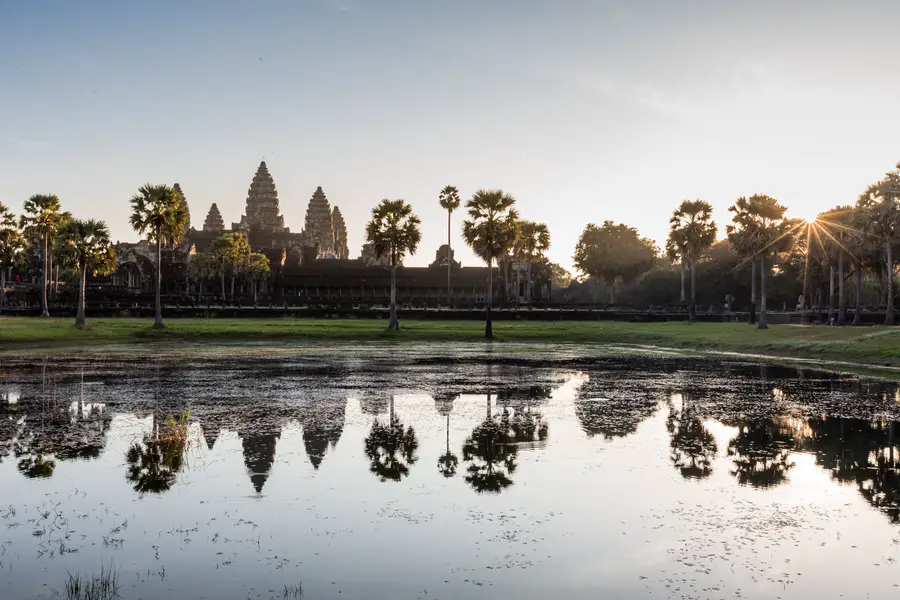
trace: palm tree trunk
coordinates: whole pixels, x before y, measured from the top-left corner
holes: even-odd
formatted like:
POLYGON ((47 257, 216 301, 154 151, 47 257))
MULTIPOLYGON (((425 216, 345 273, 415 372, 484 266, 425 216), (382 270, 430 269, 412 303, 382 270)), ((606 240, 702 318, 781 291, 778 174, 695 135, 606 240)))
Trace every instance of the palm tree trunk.
POLYGON ((526 299, 526 303, 530 306, 532 303, 532 263, 530 260, 527 264, 526 299))
POLYGON ((829 263, 829 290, 828 313, 828 321, 830 325, 834 316, 834 303, 835 287, 834 283, 835 275, 835 270, 833 265, 829 263))
POLYGON ((79 270, 80 281, 79 284, 79 288, 78 307, 76 315, 76 327, 81 328, 85 327, 85 308, 86 286, 86 264, 81 264, 79 270))
MULTIPOLYGON (((844 282, 844 251, 840 249, 838 259, 838 309, 836 323, 840 326, 844 325, 845 321, 845 305, 844 282)), ((841 232, 841 241, 843 238, 843 232, 841 232)))
POLYGON ((234 270, 232 270, 231 280, 230 287, 230 293, 231 303, 235 305, 235 277, 234 270))
POLYGON ((757 278, 756 274, 757 268, 757 257, 753 256, 751 260, 751 284, 750 307, 749 323, 752 324, 756 323, 756 295, 757 278))
POLYGON ((520 303, 521 295, 521 274, 520 270, 519 265, 517 265, 516 272, 516 290, 515 297, 517 307, 520 303))
POLYGON ((44 236, 44 242, 42 268, 42 284, 41 299, 42 317, 49 318, 48 301, 47 295, 48 289, 48 251, 49 237, 46 233, 44 236))
POLYGON ((5 304, 5 296, 6 292, 5 288, 6 282, 6 267, 0 267, 0 313, 1 315, 5 304))
POLYGON ((221 297, 223 305, 224 306, 227 300, 226 290, 225 275, 225 270, 223 266, 220 272, 221 286, 221 297))
POLYGON ((392 252, 391 263, 391 290, 390 305, 389 330, 395 331, 399 331, 399 326, 396 302, 396 261, 392 252))
POLYGON ((54 288, 53 297, 55 301, 58 296, 59 274, 59 266, 58 260, 54 266, 55 271, 54 278, 54 288))
POLYGON ((257 283, 255 279, 251 281, 251 283, 253 292, 253 296, 254 306, 256 306, 258 297, 257 294, 257 283))
POLYGON ((766 284, 767 274, 766 269, 765 256, 760 256, 760 308, 758 329, 767 329, 766 298, 766 284))
POLYGON ((886 246, 886 266, 887 270, 886 275, 886 289, 887 293, 886 308, 885 325, 895 325, 894 304, 893 280, 892 239, 888 239, 886 246))
POLYGON ((855 312, 853 321, 853 325, 860 325, 863 305, 862 299, 863 293, 863 278, 862 265, 861 263, 856 266, 856 295, 855 312))
POLYGON ((53 282, 54 280, 54 265, 53 254, 51 250, 48 254, 48 301, 55 301, 54 288, 53 282))
POLYGON ((155 302, 155 315, 154 328, 161 329, 165 327, 162 318, 161 285, 162 274, 161 271, 161 230, 156 231, 157 250, 156 279, 155 302))
POLYGON ((615 278, 610 280, 606 281, 608 287, 609 299, 609 304, 614 306, 615 302, 615 288, 614 290, 615 282, 615 278))
POLYGON ((690 306, 689 311, 689 320, 693 322, 696 318, 696 261, 692 260, 690 266, 691 278, 690 306))
POLYGON ((683 257, 681 261, 680 286, 680 298, 682 306, 686 303, 686 266, 683 257))
POLYGON ((487 300, 485 337, 489 339, 493 338, 491 312, 492 304, 493 282, 492 257, 488 259, 489 277, 487 300))
POLYGON ((452 263, 451 240, 451 216, 452 212, 448 209, 448 239, 447 262, 448 262, 447 269, 447 281, 448 307, 452 305, 451 269, 452 263))

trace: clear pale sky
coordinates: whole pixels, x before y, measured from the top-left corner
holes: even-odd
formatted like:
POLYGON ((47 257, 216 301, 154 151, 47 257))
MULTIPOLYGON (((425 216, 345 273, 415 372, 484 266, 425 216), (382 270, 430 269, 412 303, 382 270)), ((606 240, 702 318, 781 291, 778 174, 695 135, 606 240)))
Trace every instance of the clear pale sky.
MULTIPOLYGON (((670 211, 685 197, 711 201, 723 235, 728 206, 740 195, 768 193, 789 206, 791 215, 805 217, 839 203, 848 203, 900 159, 900 2, 717 1, 371 0, 80 2, 0 0, 0 200, 18 211, 28 195, 55 192, 76 216, 105 218, 117 240, 137 240, 127 223, 128 198, 145 182, 182 184, 198 228, 212 202, 217 202, 227 223, 239 220, 257 163, 264 157, 274 176, 287 226, 300 231, 308 199, 318 184, 346 216, 352 257, 358 256, 370 209, 382 198, 406 198, 423 220, 423 244, 408 264, 428 264, 446 236, 446 216, 436 202, 440 188, 453 183, 466 198, 478 187, 500 187, 515 196, 523 217, 548 223, 552 237, 551 259, 568 267, 578 235, 587 222, 623 221, 663 245, 670 211)), ((465 265, 477 262, 458 235, 462 212, 454 214, 454 245, 465 265)))

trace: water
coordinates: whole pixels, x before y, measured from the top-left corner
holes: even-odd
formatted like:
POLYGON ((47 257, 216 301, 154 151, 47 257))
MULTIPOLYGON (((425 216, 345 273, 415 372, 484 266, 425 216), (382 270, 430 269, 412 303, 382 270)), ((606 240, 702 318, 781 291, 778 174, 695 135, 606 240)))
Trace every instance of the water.
POLYGON ((900 593, 900 454, 897 385, 887 382, 765 366, 682 359, 663 355, 581 355, 574 350, 545 353, 427 346, 399 349, 363 347, 307 350, 261 347, 203 355, 115 355, 105 363, 77 356, 48 361, 4 360, 0 369, 0 599, 64 597, 69 574, 91 575, 114 566, 122 598, 286 598, 394 599, 455 598, 896 598, 900 593))

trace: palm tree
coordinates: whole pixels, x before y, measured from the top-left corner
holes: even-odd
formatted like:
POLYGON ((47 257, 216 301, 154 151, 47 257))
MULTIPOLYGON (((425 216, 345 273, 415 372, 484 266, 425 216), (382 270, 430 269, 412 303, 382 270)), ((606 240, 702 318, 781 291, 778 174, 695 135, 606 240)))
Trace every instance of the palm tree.
POLYGON ((178 191, 167 185, 156 185, 147 183, 139 189, 138 193, 131 198, 130 202, 132 210, 130 222, 134 230, 141 234, 147 234, 148 241, 156 243, 156 272, 155 309, 154 328, 161 329, 165 327, 162 318, 162 305, 161 296, 162 274, 161 264, 163 244, 175 246, 181 243, 184 234, 188 216, 182 196, 178 191))
POLYGON ((417 461, 416 451, 418 447, 418 440, 414 429, 410 426, 405 426, 396 415, 394 411, 394 400, 393 395, 390 400, 389 423, 383 423, 378 417, 374 420, 369 434, 364 441, 364 451, 370 462, 370 471, 382 481, 400 481, 409 474, 410 469, 417 461))
POLYGON ((96 220, 85 220, 73 219, 60 232, 57 242, 60 255, 78 269, 79 287, 78 307, 76 317, 76 327, 83 328, 85 324, 85 299, 87 274, 89 270, 95 275, 107 275, 115 271, 116 265, 116 254, 111 242, 108 228, 104 222, 96 220))
POLYGON ((673 232, 670 230, 665 249, 667 259, 673 263, 678 262, 680 265, 680 299, 682 307, 686 301, 686 249, 681 245, 683 241, 682 236, 673 237, 673 232))
POLYGON ((691 299, 689 307, 689 318, 692 322, 696 317, 696 264, 704 252, 710 248, 715 241, 716 225, 712 218, 712 207, 708 202, 701 200, 684 200, 673 213, 670 219, 670 235, 677 247, 683 249, 684 256, 689 264, 691 273, 691 299))
POLYGON ((41 300, 42 317, 49 317, 47 293, 48 289, 48 263, 49 249, 56 233, 68 219, 70 215, 61 211, 60 199, 55 195, 34 195, 25 202, 20 224, 28 237, 38 240, 43 245, 42 256, 42 277, 41 300))
POLYGON ((546 252, 550 247, 550 236, 547 224, 530 221, 522 221, 519 225, 518 245, 521 249, 521 255, 527 262, 526 303, 530 304, 532 300, 532 264, 544 258, 546 252))
POLYGON ((26 240, 19 229, 14 215, 6 206, 0 203, 0 311, 2 311, 5 301, 7 272, 15 266, 22 264, 25 258, 26 240))
POLYGON ((451 281, 452 259, 451 234, 451 218, 452 212, 458 208, 460 204, 460 200, 459 193, 456 187, 448 185, 441 192, 439 198, 440 205, 448 214, 448 247, 447 252, 448 270, 447 274, 448 296, 448 305, 452 304, 452 290, 451 281))
POLYGON ((487 263, 489 272, 485 336, 492 339, 491 309, 493 293, 493 260, 507 254, 512 245, 518 214, 514 208, 515 199, 501 190, 477 190, 466 206, 469 218, 463 222, 463 235, 468 245, 487 263))
POLYGON ((253 294, 254 306, 257 302, 258 284, 265 281, 268 277, 271 269, 269 260, 266 255, 259 253, 252 253, 249 258, 247 270, 253 289, 253 294))
POLYGON ((749 198, 739 198, 728 210, 734 214, 731 225, 727 228, 729 239, 737 252, 751 262, 752 283, 751 288, 751 324, 756 310, 755 303, 756 289, 755 285, 756 265, 758 260, 760 268, 760 310, 758 328, 763 329, 767 328, 766 310, 766 284, 768 272, 766 268, 766 257, 790 243, 791 225, 784 218, 786 207, 780 205, 776 199, 765 195, 754 195, 749 198))
POLYGON ((366 229, 366 240, 373 245, 376 256, 387 256, 390 262, 391 276, 391 292, 389 330, 399 330, 396 302, 396 268, 407 253, 414 255, 421 240, 420 220, 412 211, 412 207, 403 200, 389 200, 385 199, 372 210, 372 218, 366 229))
POLYGON ((897 171, 889 172, 884 179, 869 187, 859 198, 857 206, 867 212, 874 232, 883 245, 884 249, 886 281, 886 308, 885 325, 891 325, 895 324, 893 281, 894 275, 893 248, 897 241, 897 236, 900 231, 900 163, 897 164, 897 171))

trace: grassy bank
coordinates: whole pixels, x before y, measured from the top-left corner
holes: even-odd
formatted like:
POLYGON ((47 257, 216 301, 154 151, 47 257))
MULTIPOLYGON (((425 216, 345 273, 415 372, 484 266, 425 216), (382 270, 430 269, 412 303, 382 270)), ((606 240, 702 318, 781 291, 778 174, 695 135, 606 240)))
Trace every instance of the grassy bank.
MULTIPOLYGON (((861 328, 774 326, 762 331, 746 324, 730 323, 633 323, 600 321, 586 322, 519 322, 495 322, 495 342, 526 342, 654 345, 680 349, 713 350, 847 361, 880 365, 900 366, 900 328, 867 327, 861 328)), ((87 330, 74 329, 72 319, 0 318, 0 349, 11 351, 49 347, 84 347, 107 343, 127 344, 159 340, 201 342, 282 341, 320 341, 324 342, 383 341, 398 343, 405 341, 483 341, 483 323, 475 321, 402 321, 400 333, 388 332, 384 320, 234 319, 171 319, 165 332, 152 331, 150 319, 92 319, 87 330)))

